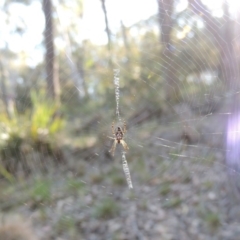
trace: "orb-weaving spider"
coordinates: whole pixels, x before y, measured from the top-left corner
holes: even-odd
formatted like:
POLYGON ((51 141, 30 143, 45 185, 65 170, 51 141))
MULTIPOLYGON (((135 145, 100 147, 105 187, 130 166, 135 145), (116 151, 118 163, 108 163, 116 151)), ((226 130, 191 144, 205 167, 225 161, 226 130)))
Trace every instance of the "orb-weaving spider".
POLYGON ((122 144, 122 145, 124 149, 124 150, 128 150, 129 148, 125 141, 123 139, 125 134, 127 130, 126 129, 126 122, 124 122, 123 130, 120 126, 117 126, 115 129, 114 125, 114 121, 112 124, 112 131, 114 138, 113 137, 114 141, 112 147, 109 152, 111 152, 114 157, 114 155, 117 143, 118 144, 122 144))

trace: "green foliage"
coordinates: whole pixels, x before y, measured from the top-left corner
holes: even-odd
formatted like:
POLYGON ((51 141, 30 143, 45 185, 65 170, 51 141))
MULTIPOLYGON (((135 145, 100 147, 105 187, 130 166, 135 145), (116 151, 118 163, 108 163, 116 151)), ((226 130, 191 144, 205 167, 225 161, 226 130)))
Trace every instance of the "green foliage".
POLYGON ((91 173, 90 179, 91 183, 96 183, 94 184, 99 183, 103 181, 104 177, 102 173, 93 173, 92 175, 91 173))
POLYGON ((31 97, 33 106, 31 111, 21 114, 15 112, 11 119, 4 114, 0 114, 0 127, 1 131, 0 140, 0 158, 1 162, 0 173, 6 178, 10 180, 10 174, 15 174, 20 167, 25 173, 29 173, 30 169, 25 159, 27 154, 35 151, 44 154, 61 156, 60 151, 56 142, 57 133, 64 127, 64 121, 58 112, 58 108, 56 106, 52 105, 45 99, 43 94, 39 95, 32 93, 31 97))
POLYGON ((192 180, 192 178, 190 174, 186 172, 183 176, 182 178, 182 182, 186 184, 190 183, 192 180))
POLYGON ((211 212, 206 212, 205 216, 204 217, 205 220, 207 224, 210 228, 214 230, 219 227, 221 223, 220 218, 218 214, 210 211, 211 212))
POLYGON ((31 95, 30 94, 31 90, 30 88, 25 86, 25 83, 22 87, 22 84, 21 86, 17 85, 16 90, 16 97, 15 101, 16 107, 17 112, 22 114, 26 111, 31 109, 32 107, 31 95))
POLYGON ((165 184, 161 185, 160 190, 160 195, 164 196, 168 194, 171 190, 171 187, 170 183, 163 183, 165 184))
POLYGON ((52 136, 62 129, 63 127, 64 122, 62 118, 58 112, 58 107, 53 104, 53 105, 49 104, 49 100, 47 102, 44 95, 39 97, 36 93, 32 93, 33 110, 31 114, 31 131, 30 133, 32 138, 36 138, 40 136, 38 135, 44 134, 48 134, 46 135, 52 136))
POLYGON ((12 174, 9 173, 4 166, 0 164, 0 175, 1 175, 10 182, 14 182, 14 176, 13 178, 12 174))
POLYGON ((67 183, 67 185, 70 191, 76 192, 77 191, 83 191, 85 189, 86 185, 86 183, 85 185, 82 181, 73 179, 69 179, 67 183))
POLYGON ((200 206, 199 210, 199 214, 203 220, 204 220, 206 225, 208 226, 210 230, 215 230, 220 226, 221 222, 221 220, 219 214, 215 212, 210 209, 206 208, 206 206, 200 206))
POLYGON ((58 221, 56 225, 55 226, 55 231, 59 234, 60 234, 67 231, 68 232, 72 233, 73 234, 75 233, 75 229, 76 221, 73 217, 69 216, 62 216, 58 221))
POLYGON ((52 136, 58 132, 63 128, 64 121, 58 112, 58 108, 56 106, 49 104, 44 95, 40 96, 35 93, 32 93, 31 100, 33 106, 31 111, 26 113, 22 115, 17 113, 16 110, 13 117, 9 119, 5 114, 0 114, 0 119, 2 131, 2 136, 1 140, 12 138, 22 138, 26 136, 32 139, 35 139, 41 136, 45 135, 52 136))
POLYGON ((51 198, 51 186, 49 181, 47 180, 40 180, 36 181, 33 187, 30 191, 30 195, 31 199, 35 202, 39 202, 40 203, 49 201, 51 198))
POLYGON ((178 197, 174 197, 176 198, 172 198, 168 200, 168 201, 164 203, 164 207, 167 208, 174 208, 179 206, 182 202, 180 198, 178 197))
POLYGON ((123 175, 119 174, 115 174, 117 175, 113 175, 112 178, 112 182, 116 185, 123 185, 127 182, 126 181, 123 175))
POLYGON ((123 174, 119 169, 115 168, 113 168, 108 174, 108 176, 115 185, 122 185, 126 184, 126 182, 125 178, 123 174))
POLYGON ((207 182, 206 180, 203 184, 204 188, 206 188, 208 190, 212 188, 213 188, 213 182, 209 180, 207 182))
POLYGON ((94 215, 99 218, 111 218, 115 216, 119 211, 119 207, 116 202, 112 199, 111 198, 107 198, 102 200, 95 206, 94 215))

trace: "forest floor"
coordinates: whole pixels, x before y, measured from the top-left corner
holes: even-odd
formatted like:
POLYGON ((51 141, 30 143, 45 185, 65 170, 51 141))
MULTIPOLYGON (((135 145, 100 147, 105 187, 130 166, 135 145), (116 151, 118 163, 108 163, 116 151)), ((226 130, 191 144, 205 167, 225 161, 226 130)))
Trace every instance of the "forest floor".
MULTIPOLYGON (((204 116, 196 116, 184 105, 178 105, 175 110, 183 115, 171 123, 166 119, 160 124, 156 118, 129 129, 126 140, 131 150, 126 154, 132 179, 133 189, 128 188, 122 167, 120 148, 118 147, 114 158, 110 157, 104 150, 99 149, 91 153, 91 157, 82 161, 80 153, 67 153, 68 167, 61 166, 44 176, 40 174, 32 177, 27 181, 22 181, 18 184, 4 184, 5 191, 0 194, 0 205, 1 213, 8 218, 17 215, 31 223, 34 231, 39 239, 102 240, 193 240, 239 240, 240 232, 240 207, 231 190, 227 175, 227 167, 224 159, 226 151, 223 144, 224 134, 225 116, 221 115, 221 110, 214 114, 208 114, 204 116)), ((107 142, 104 148, 109 149, 112 142, 107 142)))

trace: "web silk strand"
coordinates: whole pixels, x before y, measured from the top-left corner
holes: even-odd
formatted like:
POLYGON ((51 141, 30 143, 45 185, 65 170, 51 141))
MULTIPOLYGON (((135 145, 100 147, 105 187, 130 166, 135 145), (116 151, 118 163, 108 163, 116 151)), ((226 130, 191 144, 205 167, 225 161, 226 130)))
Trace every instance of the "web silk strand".
POLYGON ((119 69, 114 69, 114 81, 115 89, 116 105, 116 114, 119 122, 121 122, 120 114, 119 109, 119 100, 120 96, 119 85, 119 71, 120 73, 119 69))
MULTIPOLYGON (((115 88, 116 106, 116 115, 119 122, 119 123, 123 122, 121 120, 119 108, 120 91, 119 88, 119 76, 120 70, 118 69, 114 69, 114 84, 115 88)), ((122 151, 122 161, 123 169, 127 182, 128 186, 130 189, 133 188, 132 182, 131 179, 130 172, 127 161, 126 157, 126 153, 123 149, 122 151)))
POLYGON ((122 151, 122 158, 123 170, 125 174, 126 179, 128 184, 128 186, 130 189, 133 188, 132 182, 131 179, 130 171, 128 167, 128 162, 127 164, 126 156, 124 151, 122 151))

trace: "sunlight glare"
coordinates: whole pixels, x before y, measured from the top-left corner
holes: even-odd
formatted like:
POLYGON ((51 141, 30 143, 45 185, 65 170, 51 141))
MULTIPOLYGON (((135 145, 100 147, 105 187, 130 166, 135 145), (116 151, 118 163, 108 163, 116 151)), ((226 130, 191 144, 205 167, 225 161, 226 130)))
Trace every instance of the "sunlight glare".
MULTIPOLYGON (((224 1, 225 0, 202 0, 203 3, 208 6, 208 8, 212 10, 213 15, 217 17, 221 17, 223 16, 223 12, 222 8, 224 1)), ((226 0, 229 7, 229 12, 234 16, 236 16, 237 12, 239 15, 240 7, 240 1, 238 0, 226 0)))

